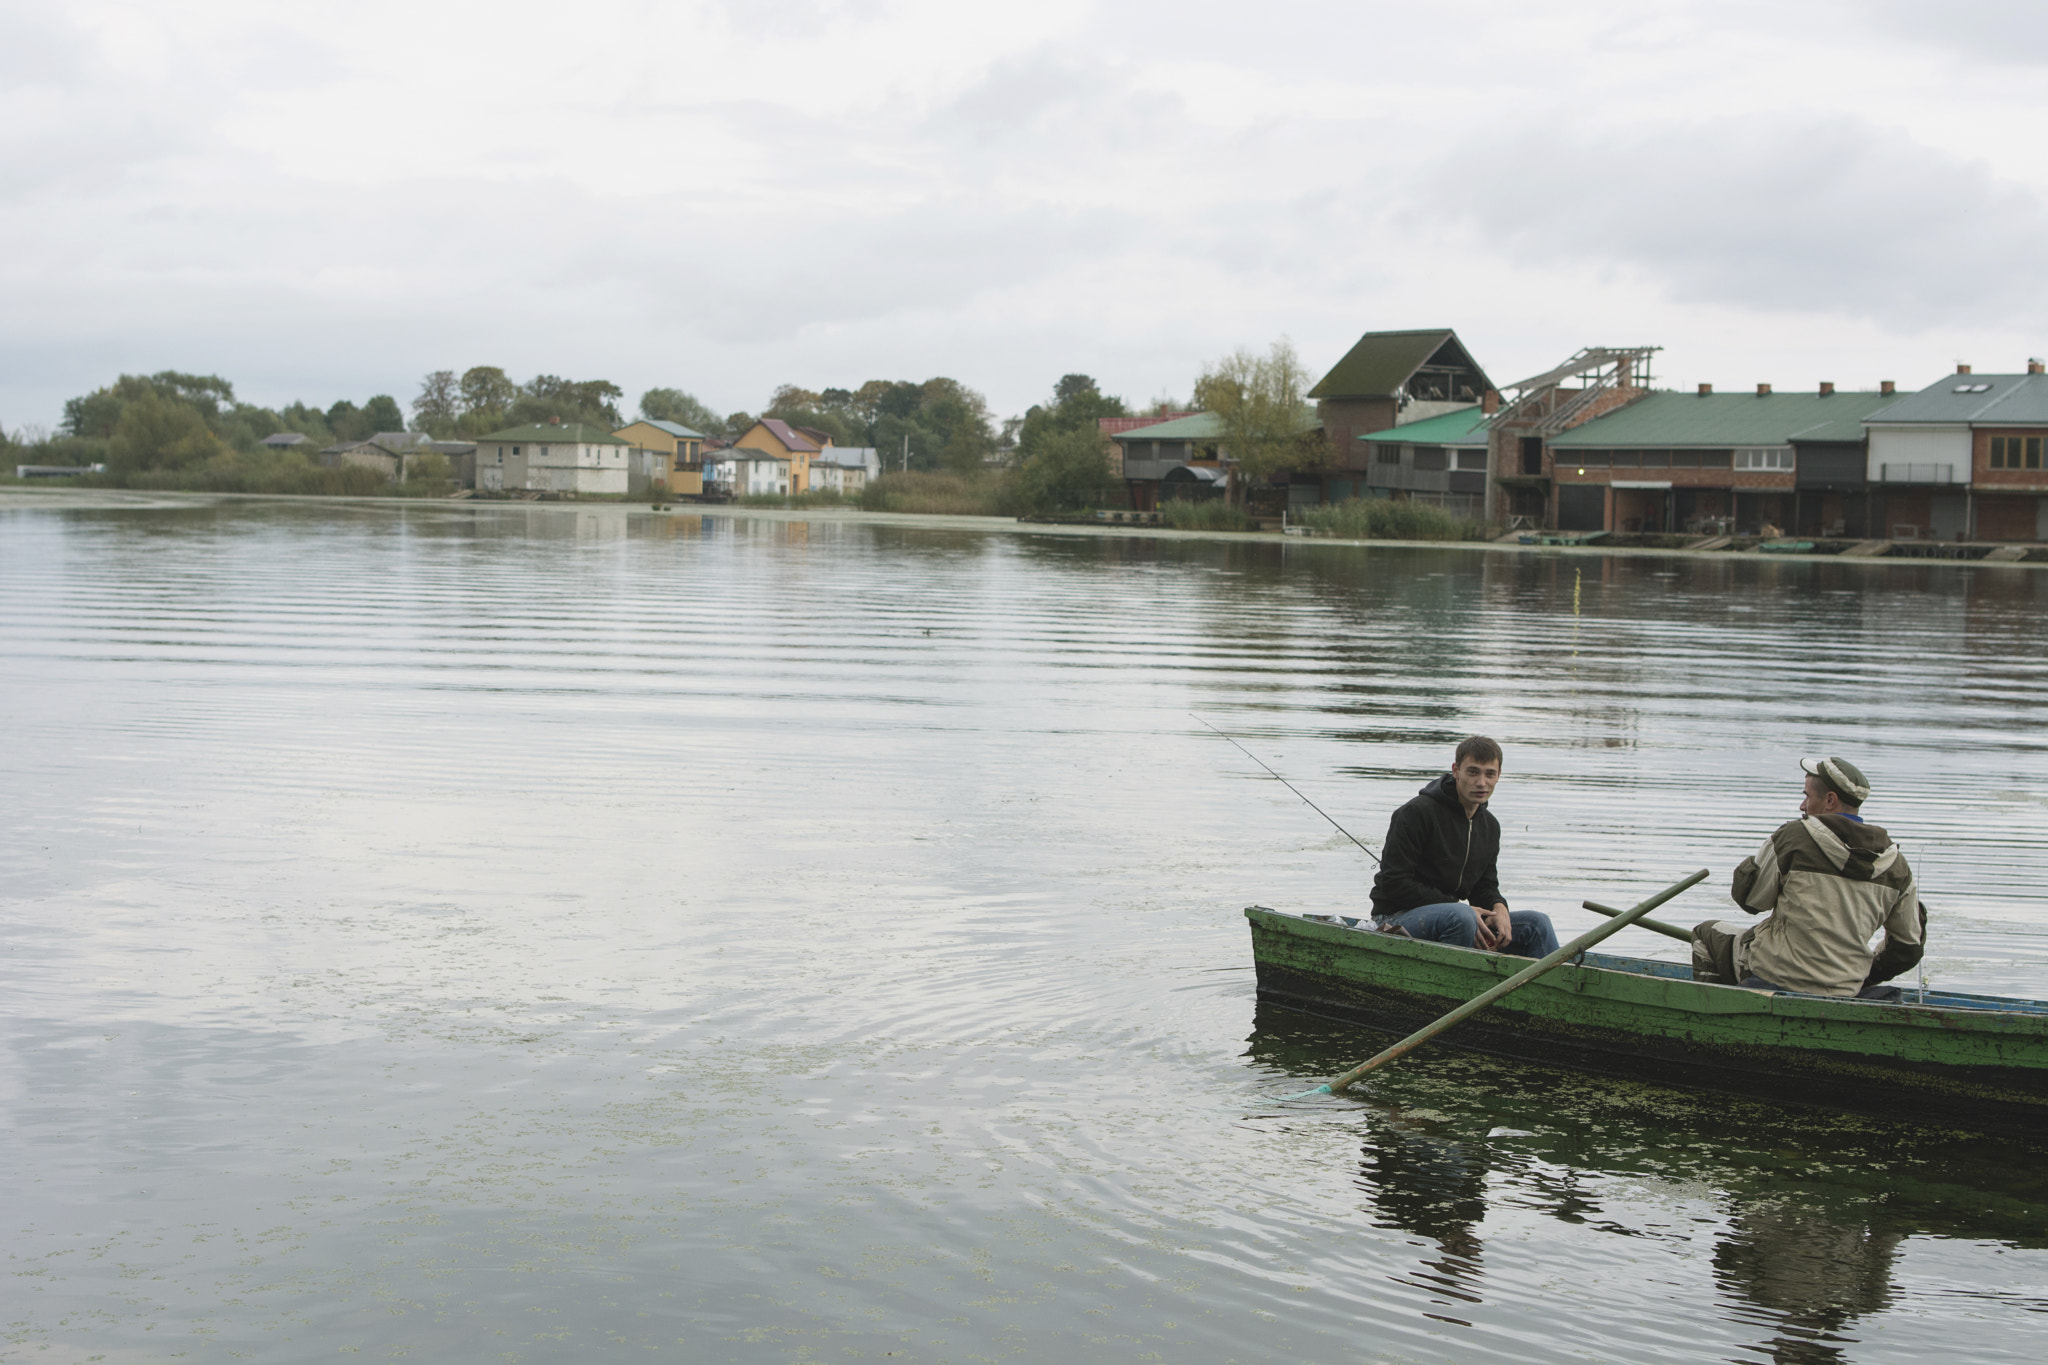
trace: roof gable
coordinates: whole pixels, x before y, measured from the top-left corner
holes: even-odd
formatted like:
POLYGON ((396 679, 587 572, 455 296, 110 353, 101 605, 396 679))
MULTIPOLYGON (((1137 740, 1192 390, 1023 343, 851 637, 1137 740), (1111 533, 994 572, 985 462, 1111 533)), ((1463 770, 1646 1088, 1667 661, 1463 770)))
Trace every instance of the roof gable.
POLYGON ((800 433, 783 420, 772 418, 757 419, 757 425, 765 430, 791 452, 816 453, 821 447, 815 442, 800 433))
POLYGON ((615 434, 630 430, 635 426, 646 426, 680 439, 704 439, 704 434, 681 424, 666 420, 642 418, 619 429, 615 434))
POLYGON ((1459 341, 1451 328, 1387 332, 1367 332, 1308 393, 1309 398, 1386 398, 1409 389, 1418 372, 1427 369, 1470 372, 1458 386, 1470 392, 1447 392, 1441 396, 1452 401, 1477 401, 1484 389, 1495 387, 1459 341))

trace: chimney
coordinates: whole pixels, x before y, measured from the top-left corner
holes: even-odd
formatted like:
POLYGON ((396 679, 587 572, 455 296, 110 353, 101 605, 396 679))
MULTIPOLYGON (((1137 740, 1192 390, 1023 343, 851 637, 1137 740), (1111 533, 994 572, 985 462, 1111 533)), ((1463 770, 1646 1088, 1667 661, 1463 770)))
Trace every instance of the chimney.
POLYGON ((1824 381, 1819 384, 1819 395, 1824 397, 1834 395, 1835 391, 1835 383, 1824 381))
POLYGON ((2030 358, 2027 363, 2026 372, 2030 374, 2040 374, 2044 372, 2044 361, 2039 358, 2030 358))
POLYGON ((1971 365, 1964 363, 1958 363, 1956 370, 1956 375, 1969 375, 1973 372, 1971 365))
POLYGON ((1497 390, 1489 388, 1483 392, 1480 405, 1482 414, 1490 416, 1496 414, 1500 407, 1500 396, 1497 390))
POLYGON ((1713 393, 1713 387, 1711 383, 1700 383, 1698 386, 1698 395, 1702 397, 1709 396, 1713 393))
POLYGON ((1757 396, 1761 397, 1770 395, 1772 391, 1772 386, 1768 383, 1759 383, 1756 388, 1757 396))
POLYGON ((1896 394, 1896 386, 1895 381, 1889 380, 1884 380, 1880 382, 1880 394, 1884 396, 1891 396, 1896 394))

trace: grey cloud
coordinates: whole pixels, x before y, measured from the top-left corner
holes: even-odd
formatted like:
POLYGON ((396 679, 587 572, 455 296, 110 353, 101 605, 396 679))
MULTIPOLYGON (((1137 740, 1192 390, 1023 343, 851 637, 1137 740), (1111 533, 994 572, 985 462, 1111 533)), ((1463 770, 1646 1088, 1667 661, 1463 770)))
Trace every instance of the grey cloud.
POLYGON ((1977 0, 1961 5, 1930 5, 1921 0, 1858 0, 1854 7, 1882 26, 1922 44, 1944 49, 1969 58, 2000 64, 2048 64, 2048 7, 2036 0, 1977 0))
POLYGON ((1523 263, 1634 268, 1677 299, 1776 312, 1810 312, 1872 320, 1891 327, 2037 319, 2048 271, 2038 247, 2048 232, 2048 208, 2025 188, 1996 180, 1985 167, 1914 142, 1903 133, 1848 119, 1753 119, 1649 130, 1636 136, 1547 135, 1537 130, 1484 151, 1485 173, 1426 177, 1403 212, 1413 227, 1434 220, 1464 229, 1523 263))

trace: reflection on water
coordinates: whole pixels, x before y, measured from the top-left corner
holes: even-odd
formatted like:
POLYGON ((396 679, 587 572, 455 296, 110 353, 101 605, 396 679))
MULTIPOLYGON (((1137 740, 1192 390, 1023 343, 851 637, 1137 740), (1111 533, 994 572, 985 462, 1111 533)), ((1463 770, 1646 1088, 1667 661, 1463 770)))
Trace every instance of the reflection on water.
POLYGON ((1356 910, 1370 873, 1352 847, 1187 713, 1223 724, 1364 837, 1475 729, 1501 737, 1510 894, 1582 930, 1581 897, 1627 900, 1701 864, 1725 873, 1797 804, 1792 754, 1854 752, 1940 911, 1929 968, 1944 985, 2040 995, 2048 959, 2041 575, 1951 566, 1740 563, 1050 535, 553 505, 0 512, 0 817, 14 838, 0 848, 0 1176, 11 1193, 1 1359, 327 1358, 343 1350, 447 1360, 966 1358, 1419 1361, 2039 1359, 2048 1202, 2034 1148, 1588 1079, 1446 1051, 1414 1057, 1329 1112, 1270 1114, 1258 1099, 1356 1063, 1379 1039, 1255 1002, 1242 905, 1356 910))

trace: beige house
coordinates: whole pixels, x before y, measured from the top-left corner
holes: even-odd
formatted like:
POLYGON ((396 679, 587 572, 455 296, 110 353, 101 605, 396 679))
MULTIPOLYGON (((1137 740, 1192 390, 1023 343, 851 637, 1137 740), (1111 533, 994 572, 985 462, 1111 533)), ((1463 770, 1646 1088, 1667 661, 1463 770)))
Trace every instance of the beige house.
POLYGON ((703 447, 706 439, 703 434, 680 424, 664 420, 642 419, 617 430, 613 434, 636 448, 664 454, 668 458, 667 489, 672 496, 699 496, 703 490, 703 447))
POLYGON ((869 471, 865 462, 845 462, 832 458, 834 452, 830 448, 811 462, 809 473, 811 490, 836 493, 848 497, 857 497, 868 483, 869 471))
POLYGON ((833 445, 832 436, 816 429, 794 427, 779 419, 763 417, 732 443, 735 448, 754 450, 787 460, 789 464, 788 493, 800 493, 811 489, 810 470, 812 461, 833 445))
POLYGON ((412 458, 427 450, 429 437, 424 432, 380 432, 360 441, 339 443, 319 450, 314 462, 324 467, 362 467, 376 470, 393 482, 404 482, 412 458))
POLYGON ((478 438, 476 454, 476 486, 479 491, 532 491, 571 494, 624 495, 629 491, 629 443, 603 429, 579 423, 549 423, 504 429, 478 438))

